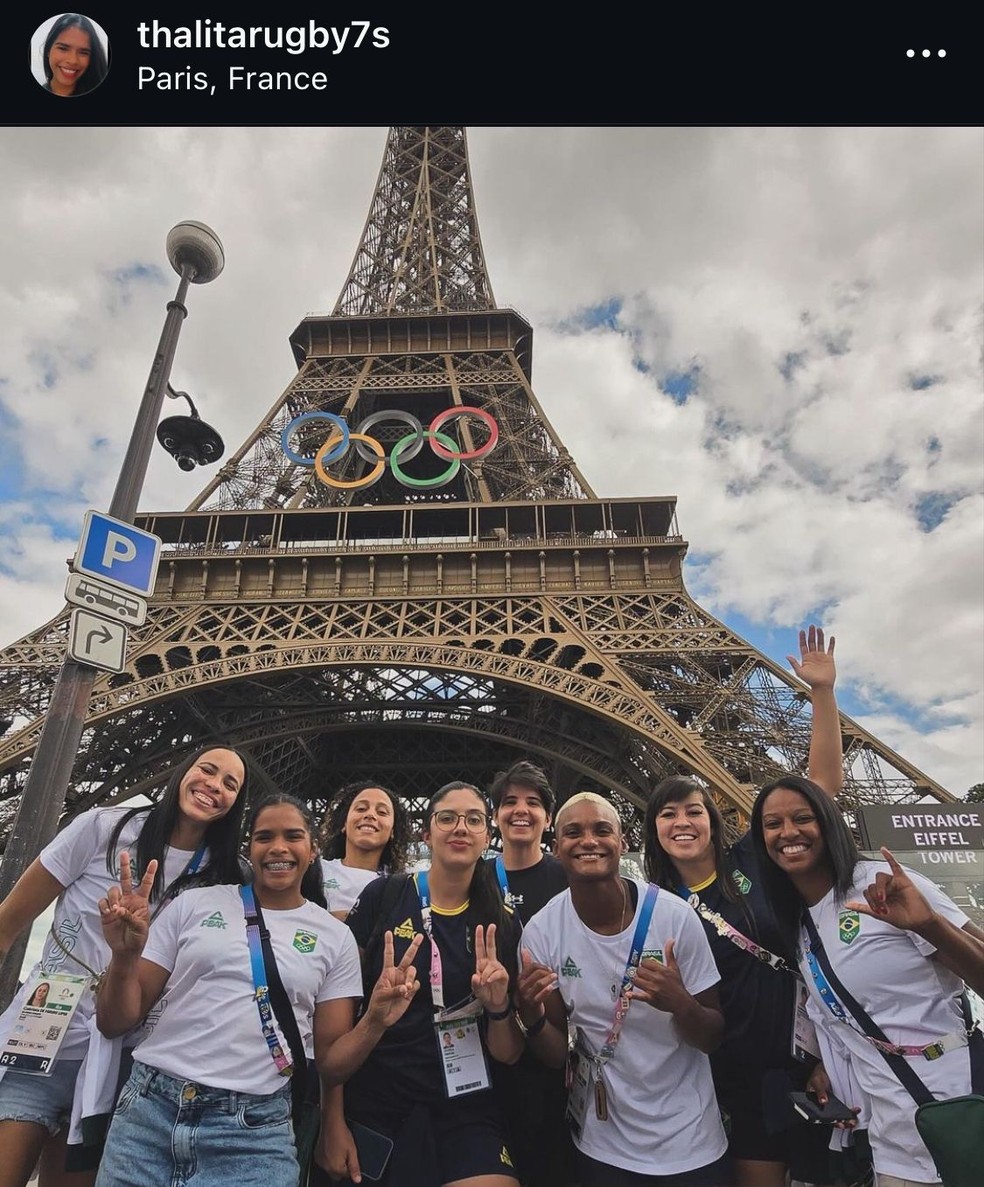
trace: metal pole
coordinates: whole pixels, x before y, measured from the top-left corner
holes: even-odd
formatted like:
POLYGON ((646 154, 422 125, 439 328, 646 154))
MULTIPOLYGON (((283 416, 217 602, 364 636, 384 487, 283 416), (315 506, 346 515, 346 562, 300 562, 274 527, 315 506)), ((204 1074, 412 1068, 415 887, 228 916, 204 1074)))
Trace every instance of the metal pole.
MULTIPOLYGON (((66 657, 56 681, 0 869, 0 901, 6 898, 21 875, 56 832, 81 739, 91 692, 98 671, 66 657)), ((190 264, 182 264, 177 295, 167 306, 167 315, 108 514, 128 522, 134 521, 182 323, 188 312, 183 302, 196 271, 190 264)), ((28 937, 26 932, 10 949, 0 969, 0 1010, 5 1009, 15 993, 28 937)))

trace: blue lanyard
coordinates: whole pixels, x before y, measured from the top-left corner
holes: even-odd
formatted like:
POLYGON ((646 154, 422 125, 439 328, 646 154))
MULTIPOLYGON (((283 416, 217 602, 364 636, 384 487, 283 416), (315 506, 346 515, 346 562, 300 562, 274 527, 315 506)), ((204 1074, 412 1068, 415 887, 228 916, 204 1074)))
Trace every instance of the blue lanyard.
POLYGON ((495 857, 495 866, 497 878, 504 901, 507 906, 512 906, 512 897, 509 888, 507 874, 504 863, 504 857, 500 854, 495 857))
POLYGON ((204 840, 198 847, 187 864, 181 876, 197 873, 200 867, 207 849, 204 840))
POLYGON ((812 950, 808 936, 804 935, 804 953, 811 976, 822 1001, 837 1019, 850 1025, 850 1021, 831 987, 812 950))
POLYGON ((255 898, 252 886, 240 886, 239 891, 243 903, 246 920, 246 929, 256 1001, 263 1035, 279 1074, 283 1076, 290 1076, 293 1070, 291 1060, 288 1054, 289 1046, 282 1035, 270 1002, 255 898))
POLYGON ((197 873, 208 850, 204 840, 198 847, 182 871, 165 890, 151 916, 149 922, 153 923, 164 908, 175 897, 176 889, 185 877, 197 873))
POLYGON ((631 999, 628 995, 630 991, 639 965, 658 893, 658 886, 649 882, 643 904, 631 942, 630 951, 616 1004, 612 1025, 603 1047, 595 1058, 595 1064, 604 1064, 614 1055, 622 1027, 631 999))

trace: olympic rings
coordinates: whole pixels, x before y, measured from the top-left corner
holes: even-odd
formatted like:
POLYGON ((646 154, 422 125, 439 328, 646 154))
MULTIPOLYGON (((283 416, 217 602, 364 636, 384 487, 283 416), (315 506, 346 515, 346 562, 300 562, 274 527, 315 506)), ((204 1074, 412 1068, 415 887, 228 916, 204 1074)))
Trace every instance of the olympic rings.
POLYGON ((447 484, 456 476, 463 461, 477 460, 490 454, 498 443, 499 431, 497 423, 489 413, 480 408, 460 406, 447 409, 435 416, 426 430, 418 418, 406 410, 395 409, 370 413, 353 432, 342 417, 328 412, 308 412, 295 417, 281 433, 282 448, 288 460, 297 465, 313 469, 321 483, 336 489, 354 490, 373 485, 388 468, 401 485, 417 489, 435 488, 447 484), (451 420, 468 414, 481 420, 488 430, 488 439, 479 447, 466 451, 456 451, 457 441, 439 430, 451 420), (295 452, 291 447, 292 435, 303 425, 313 421, 327 422, 333 429, 312 458, 295 452), (429 442, 434 454, 450 463, 444 472, 432 478, 412 478, 401 467, 420 453, 425 441, 429 442), (326 466, 343 458, 352 442, 360 458, 375 464, 368 473, 353 481, 346 481, 332 477, 326 470, 326 466), (385 421, 399 421, 413 430, 396 441, 387 457, 383 443, 365 431, 385 421))

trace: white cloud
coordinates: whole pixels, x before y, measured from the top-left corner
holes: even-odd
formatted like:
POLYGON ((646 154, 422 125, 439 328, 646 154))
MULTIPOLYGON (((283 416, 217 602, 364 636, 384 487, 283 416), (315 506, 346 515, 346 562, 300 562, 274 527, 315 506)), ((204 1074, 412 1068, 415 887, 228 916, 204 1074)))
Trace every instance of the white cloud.
MULTIPOLYGON (((840 670, 890 744, 958 793, 982 778, 982 411, 981 390, 982 144, 973 128, 480 128, 468 133, 478 212, 494 293, 534 324, 534 388, 586 477, 601 495, 677 494, 682 533, 691 541, 690 588, 719 617, 739 614, 785 639, 818 606, 839 639, 840 670), (619 302, 617 329, 571 330, 579 311, 619 302), (667 375, 692 370, 697 387, 683 404, 659 390, 667 375)), ((175 281, 164 259, 163 238, 172 223, 191 216, 215 226, 227 249, 227 270, 214 284, 192 290, 173 375, 235 450, 294 374, 286 337, 307 312, 333 307, 361 233, 385 138, 384 129, 29 129, 0 132, 9 164, 0 183, 0 214, 8 231, 0 293, 0 424, 21 468, 18 489, 0 483, 0 525, 9 544, 0 589, 5 636, 13 638, 58 611, 67 547, 52 536, 49 518, 71 535, 86 505, 106 506, 175 281)), ((144 507, 182 507, 199 492, 203 474, 183 475, 157 450, 146 482, 144 507)))

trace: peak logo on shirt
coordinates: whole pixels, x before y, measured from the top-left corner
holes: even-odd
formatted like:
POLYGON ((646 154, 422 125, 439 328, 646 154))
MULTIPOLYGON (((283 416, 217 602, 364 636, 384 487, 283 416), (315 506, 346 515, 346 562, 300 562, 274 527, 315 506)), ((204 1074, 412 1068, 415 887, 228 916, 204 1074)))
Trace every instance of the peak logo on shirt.
POLYGON ((332 876, 327 876, 324 880, 324 885, 325 889, 340 889, 340 884, 336 878, 332 876))
POLYGON ((200 926, 205 927, 225 929, 227 926, 221 911, 215 911, 203 921, 200 926))
POLYGON ((844 910, 839 913, 839 922, 838 926, 839 936, 842 943, 849 945, 854 941, 859 933, 861 924, 859 913, 851 910, 844 910))
POLYGON ((581 978, 581 970, 569 955, 562 964, 560 971, 562 976, 570 978, 581 978))
POLYGON ((747 895, 750 891, 752 887, 752 882, 744 873, 737 869, 735 869, 732 874, 733 880, 737 888, 742 895, 747 895))
POLYGON ((412 940, 415 933, 412 919, 408 917, 404 922, 393 928, 393 936, 408 940, 412 940))
POLYGON ((512 1168, 514 1164, 513 1163, 506 1147, 502 1146, 500 1153, 500 1162, 508 1167, 512 1168))
POLYGON ((317 936, 309 932, 302 930, 297 930, 293 939, 293 947, 301 953, 309 953, 314 951, 317 941, 317 936))

